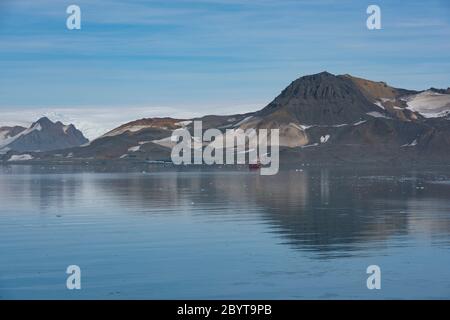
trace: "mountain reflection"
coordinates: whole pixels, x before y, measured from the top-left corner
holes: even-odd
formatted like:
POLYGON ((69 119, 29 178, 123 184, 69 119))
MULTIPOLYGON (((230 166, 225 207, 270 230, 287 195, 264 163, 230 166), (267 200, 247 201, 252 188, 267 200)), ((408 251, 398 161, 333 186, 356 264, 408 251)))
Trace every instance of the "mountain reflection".
POLYGON ((3 198, 18 201, 31 201, 33 206, 40 208, 41 213, 69 206, 77 207, 92 201, 104 201, 106 205, 122 208, 125 214, 180 214, 187 212, 193 216, 203 216, 219 219, 253 219, 255 223, 263 222, 269 231, 278 237, 280 241, 298 250, 315 251, 325 256, 345 254, 360 249, 364 250, 385 246, 389 237, 400 237, 417 232, 432 237, 438 233, 450 233, 450 224, 448 195, 450 190, 450 185, 445 183, 428 183, 432 177, 414 174, 389 174, 384 170, 375 173, 371 172, 335 169, 301 169, 281 171, 276 176, 263 176, 245 169, 238 171, 225 171, 206 169, 184 171, 164 170, 148 167, 144 173, 121 173, 99 174, 84 173, 68 174, 38 174, 22 166, 20 174, 0 175, 0 191, 3 198))

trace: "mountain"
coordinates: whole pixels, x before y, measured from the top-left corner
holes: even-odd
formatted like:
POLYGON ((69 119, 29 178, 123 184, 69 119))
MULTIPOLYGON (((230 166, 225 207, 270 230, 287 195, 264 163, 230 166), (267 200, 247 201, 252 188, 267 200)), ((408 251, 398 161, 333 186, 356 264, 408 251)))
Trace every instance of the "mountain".
POLYGON ((315 126, 344 126, 370 119, 372 114, 383 116, 389 116, 386 112, 372 103, 348 77, 336 76, 327 72, 323 72, 318 74, 302 77, 294 81, 263 109, 255 113, 244 122, 240 124, 240 128, 263 128, 280 130, 280 146, 295 147, 306 145, 312 141, 306 133, 306 129, 315 126))
POLYGON ((20 126, 2 126, 4 127, 0 127, 0 144, 5 140, 13 137, 25 130, 27 129, 27 128, 20 126))
POLYGON ((280 145, 291 148, 308 146, 328 142, 331 137, 334 141, 336 135, 340 135, 351 129, 355 129, 364 124, 368 125, 374 122, 399 121, 416 122, 423 117, 419 114, 406 108, 409 106, 400 98, 409 95, 416 94, 416 91, 394 88, 383 82, 376 82, 346 75, 337 76, 327 72, 302 77, 294 81, 271 102, 261 110, 249 115, 234 126, 242 129, 255 128, 280 129, 280 145))
POLYGON ((120 126, 106 133, 102 137, 119 135, 126 132, 137 132, 144 129, 156 128, 164 130, 174 130, 180 127, 184 120, 170 118, 166 117, 167 118, 145 118, 130 122, 120 126))
POLYGON ((174 143, 170 138, 173 131, 178 128, 186 128, 192 132, 194 120, 202 120, 203 129, 216 128, 223 132, 227 129, 279 129, 281 160, 285 162, 344 163, 400 163, 406 165, 416 163, 450 164, 450 137, 449 106, 450 96, 445 89, 432 89, 421 91, 410 90, 393 87, 382 81, 372 81, 348 75, 336 75, 326 72, 316 74, 300 77, 291 83, 265 107, 255 112, 231 115, 210 115, 193 119, 151 118, 137 120, 124 124, 83 146, 79 144, 66 149, 29 154, 36 160, 71 162, 82 160, 133 160, 137 161, 152 160, 170 160, 170 151, 174 143))
POLYGON ((7 136, 5 134, 5 139, 0 141, 0 150, 4 152, 8 151, 25 152, 30 152, 47 151, 79 146, 88 142, 81 132, 75 128, 72 124, 68 125, 64 125, 59 121, 55 123, 51 121, 48 118, 44 117, 36 121, 28 128, 15 127, 16 129, 11 130, 7 136))
POLYGON ((429 91, 430 91, 442 94, 450 94, 450 87, 449 87, 446 89, 440 89, 432 87, 432 88, 429 89, 429 91))
POLYGON ((390 86, 384 81, 378 81, 378 82, 356 77, 352 76, 348 74, 337 76, 338 77, 347 79, 354 83, 358 88, 371 102, 386 100, 391 100, 407 95, 419 93, 416 91, 397 88, 390 86))
POLYGON ((171 136, 173 129, 180 128, 186 123, 181 119, 163 118, 144 118, 124 124, 108 132, 100 137, 80 146, 55 151, 40 153, 38 158, 47 160, 52 159, 56 156, 60 159, 67 159, 69 162, 73 159, 98 159, 102 160, 121 159, 139 159, 148 160, 146 154, 151 154, 152 158, 160 158, 169 159, 171 150, 151 142, 171 136))
POLYGON ((367 117, 367 112, 372 112, 379 111, 362 93, 353 83, 345 78, 335 76, 327 72, 324 72, 314 75, 302 77, 294 81, 285 89, 267 106, 254 115, 266 119, 269 117, 273 120, 285 122, 294 121, 303 125, 337 125, 359 121, 367 117))
POLYGON ((57 159, 58 161, 71 162, 79 159, 112 160, 116 159, 127 160, 159 160, 170 161, 171 145, 173 144, 170 138, 174 129, 185 128, 192 130, 192 124, 194 120, 201 120, 203 124, 204 129, 211 128, 220 128, 231 127, 243 119, 247 115, 218 116, 212 115, 196 119, 152 118, 144 118, 124 124, 110 131, 98 138, 90 142, 78 147, 68 148, 61 150, 37 153, 33 154, 33 158, 48 161, 57 159))

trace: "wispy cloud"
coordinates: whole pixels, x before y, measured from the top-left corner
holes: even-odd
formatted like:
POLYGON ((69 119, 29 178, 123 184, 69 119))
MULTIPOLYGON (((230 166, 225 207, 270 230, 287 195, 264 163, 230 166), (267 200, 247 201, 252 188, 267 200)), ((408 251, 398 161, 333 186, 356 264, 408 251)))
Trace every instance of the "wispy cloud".
POLYGON ((66 106, 157 105, 178 106, 185 111, 196 105, 225 105, 229 107, 268 101, 287 84, 299 76, 324 70, 345 73, 355 73, 369 78, 385 72, 381 79, 388 82, 397 81, 395 74, 421 72, 420 62, 428 62, 442 67, 427 79, 404 78, 397 85, 416 89, 431 86, 449 86, 439 72, 450 72, 450 67, 443 62, 449 59, 449 42, 443 40, 450 36, 447 2, 431 0, 426 3, 418 0, 409 1, 407 5, 381 0, 383 30, 370 32, 366 27, 366 3, 354 0, 335 1, 331 0, 153 0, 80 0, 74 1, 82 8, 82 30, 72 32, 65 28, 66 6, 75 2, 67 0, 3 0, 0 14, 0 108, 11 106, 66 106))

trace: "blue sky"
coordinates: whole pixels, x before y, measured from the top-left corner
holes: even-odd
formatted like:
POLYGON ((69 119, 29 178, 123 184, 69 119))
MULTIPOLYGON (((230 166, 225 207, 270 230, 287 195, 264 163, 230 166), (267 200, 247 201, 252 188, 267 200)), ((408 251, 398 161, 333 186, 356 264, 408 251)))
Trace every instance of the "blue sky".
POLYGON ((309 0, 304 1, 284 0, 204 0, 199 1, 177 0, 148 1, 138 0, 1 0, 0 8, 0 113, 43 108, 87 110, 109 108, 126 112, 127 108, 143 108, 161 113, 167 112, 189 114, 245 112, 263 107, 293 80, 300 76, 325 70, 338 74, 348 73, 375 80, 385 81, 394 86, 416 89, 450 86, 450 2, 446 0, 413 1, 309 0), (66 30, 66 7, 71 4, 80 5, 82 13, 82 30, 66 30), (381 6, 382 30, 371 31, 366 28, 366 8, 370 3, 381 6))

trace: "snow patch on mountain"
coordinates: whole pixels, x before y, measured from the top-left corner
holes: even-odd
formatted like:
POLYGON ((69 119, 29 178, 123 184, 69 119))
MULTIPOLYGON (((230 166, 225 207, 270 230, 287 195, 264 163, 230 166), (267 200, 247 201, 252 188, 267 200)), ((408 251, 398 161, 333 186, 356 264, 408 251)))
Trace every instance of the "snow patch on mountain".
POLYGON ((41 132, 42 128, 39 123, 36 123, 36 124, 29 128, 12 137, 7 138, 1 141, 0 144, 0 149, 2 149, 6 146, 10 144, 15 141, 22 136, 24 136, 36 130, 41 132))
POLYGON ((150 126, 142 125, 136 125, 132 126, 129 126, 116 130, 113 131, 104 135, 103 136, 103 137, 110 136, 114 136, 119 135, 128 131, 131 132, 136 132, 149 127, 150 126))
POLYGON ((10 137, 9 135, 9 131, 5 130, 4 131, 0 131, 0 143, 10 137))
POLYGON ((416 139, 411 142, 412 143, 402 145, 401 147, 413 147, 417 145, 418 144, 417 139, 416 139))
POLYGON ((445 116, 450 114, 450 94, 442 94, 429 90, 413 95, 403 98, 403 99, 407 104, 409 109, 419 113, 423 116, 428 118, 432 118, 445 116))
POLYGON ((328 134, 324 136, 321 136, 320 141, 320 143, 324 143, 328 142, 329 138, 330 140, 330 135, 328 134))
POLYGON ((373 103, 382 109, 385 110, 385 107, 381 104, 383 103, 379 101, 377 101, 375 102, 373 103))
POLYGON ((306 148, 319 146, 319 143, 315 143, 313 144, 312 144, 301 146, 301 148, 306 148))
POLYGON ((1 149, 0 150, 0 155, 3 155, 9 152, 10 150, 10 148, 6 148, 8 147, 1 149))
POLYGON ((174 124, 180 126, 182 127, 185 127, 192 123, 192 120, 187 120, 185 121, 181 121, 174 124))
POLYGON ((368 112, 367 115, 377 118, 382 118, 391 119, 391 118, 379 112, 375 111, 371 112, 368 112))
POLYGON ((130 152, 135 152, 139 151, 141 146, 133 146, 135 147, 131 147, 127 150, 130 152))
POLYGON ((302 124, 289 123, 289 125, 298 129, 302 131, 304 131, 312 127, 313 126, 301 125, 302 124))
POLYGON ((332 126, 336 128, 348 126, 348 124, 344 123, 345 124, 340 124, 334 125, 332 126))
POLYGON ((253 116, 249 116, 245 118, 240 121, 239 122, 235 124, 235 126, 239 126, 247 122, 253 118, 253 116))
POLYGON ((171 148, 177 144, 177 142, 178 136, 174 135, 165 138, 153 140, 151 142, 162 146, 165 147, 171 148))
POLYGON ((22 154, 20 155, 12 155, 8 161, 25 161, 34 159, 34 157, 29 154, 22 154))

